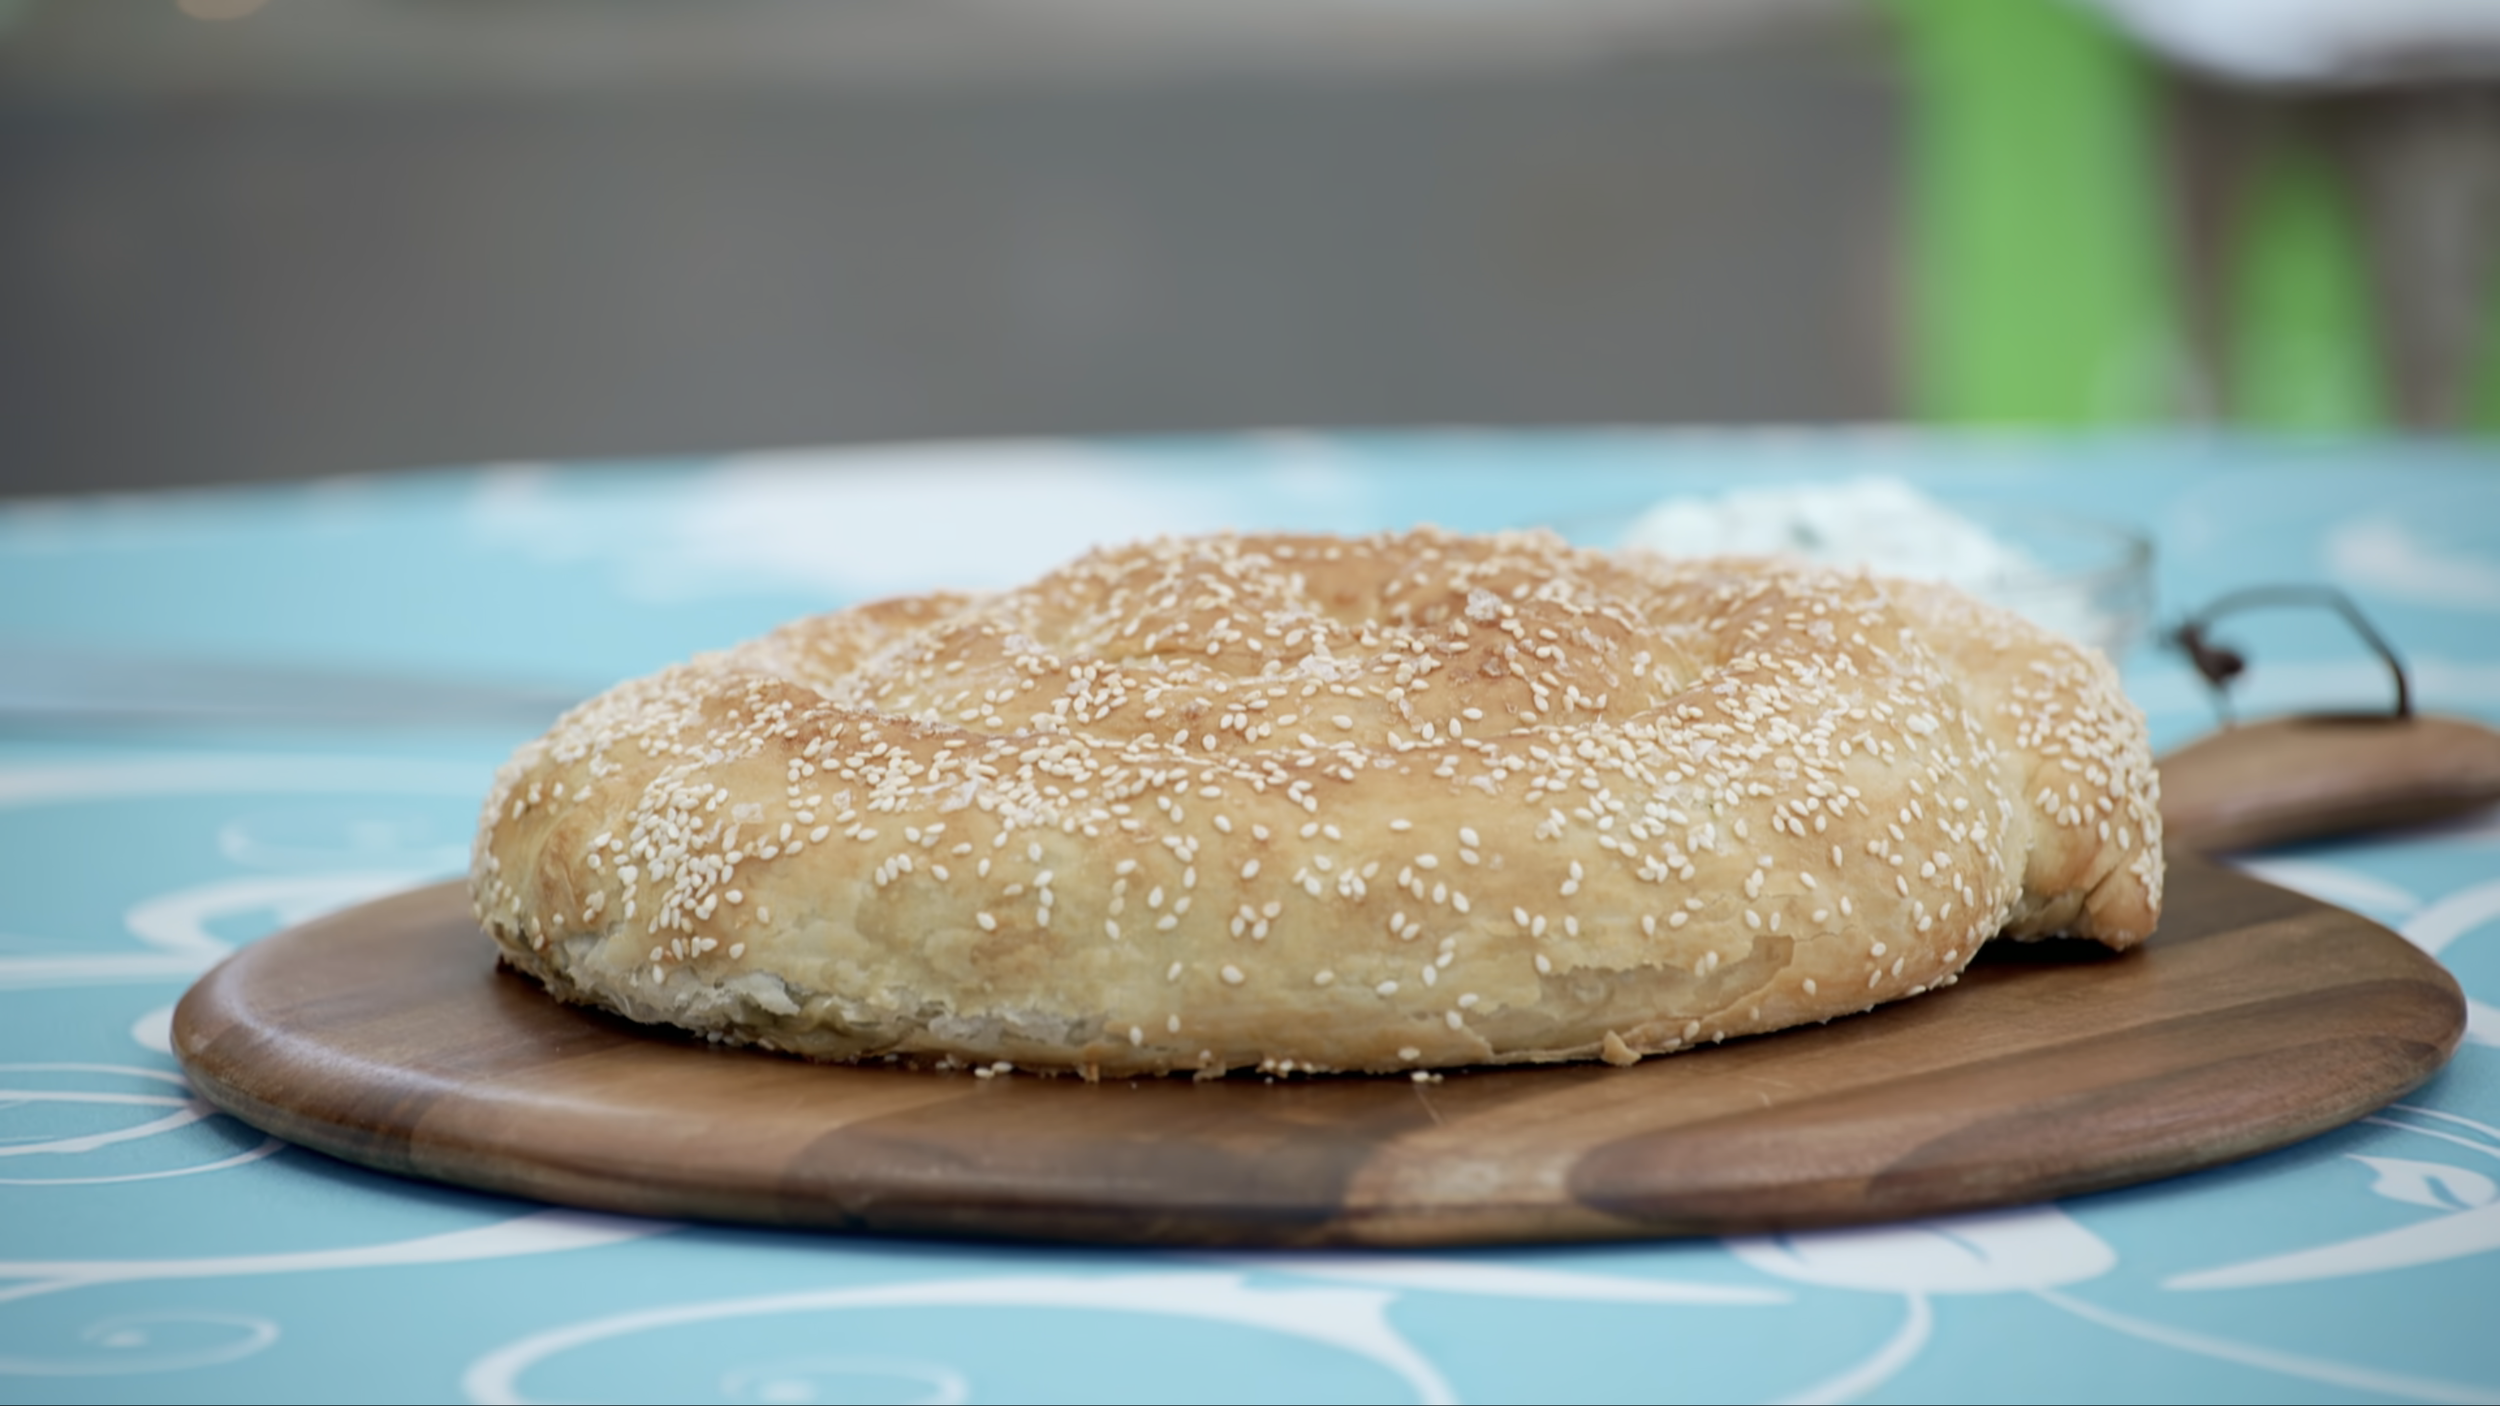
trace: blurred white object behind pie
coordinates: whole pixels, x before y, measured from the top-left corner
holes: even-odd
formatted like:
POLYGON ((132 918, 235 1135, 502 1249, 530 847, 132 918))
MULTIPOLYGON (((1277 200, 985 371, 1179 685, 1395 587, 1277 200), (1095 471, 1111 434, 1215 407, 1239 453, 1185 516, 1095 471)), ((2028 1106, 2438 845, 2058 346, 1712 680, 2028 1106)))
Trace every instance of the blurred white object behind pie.
POLYGON ((1672 556, 1765 555, 1954 585, 2117 657, 2132 644, 2150 613, 2150 544, 2141 535, 2115 525, 2053 513, 1948 507, 1898 478, 1870 478, 1739 490, 1711 498, 1673 498, 1642 512, 1619 537, 1617 546, 1672 556))

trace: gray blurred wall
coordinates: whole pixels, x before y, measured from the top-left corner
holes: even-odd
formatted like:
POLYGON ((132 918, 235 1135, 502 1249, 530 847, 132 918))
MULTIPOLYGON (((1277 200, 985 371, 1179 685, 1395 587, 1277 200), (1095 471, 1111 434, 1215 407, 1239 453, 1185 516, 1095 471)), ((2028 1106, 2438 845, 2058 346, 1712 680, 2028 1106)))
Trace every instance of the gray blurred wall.
POLYGON ((473 5, 400 0, 276 0, 240 21, 204 22, 156 0, 0 4, 0 494, 256 479, 483 460, 664 454, 909 437, 1425 423, 1841 421, 1889 415, 1896 114, 1879 33, 1854 8, 1794 1, 1754 7, 1583 0, 1448 7, 1312 0, 1155 27, 1115 0, 921 4, 473 5))

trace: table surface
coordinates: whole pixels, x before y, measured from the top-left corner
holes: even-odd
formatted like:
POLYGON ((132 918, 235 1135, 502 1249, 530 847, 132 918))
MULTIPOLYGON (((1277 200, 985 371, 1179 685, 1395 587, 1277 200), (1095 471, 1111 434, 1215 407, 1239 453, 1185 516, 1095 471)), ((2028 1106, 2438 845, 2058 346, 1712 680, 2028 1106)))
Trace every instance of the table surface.
MULTIPOLYGON (((190 1099, 166 1047, 169 1009, 187 981, 236 946, 317 913, 460 872, 487 775, 529 733, 526 699, 585 692, 814 609, 916 586, 1012 582, 1095 540, 1224 527, 1502 526, 1595 522, 1649 498, 1771 481, 1889 472, 1948 497, 2131 520, 2155 532, 2165 616, 2243 583, 2328 580, 2351 591, 2409 656, 2424 707, 2500 721, 2500 450, 2489 444, 2302 444, 2178 436, 2094 440, 1615 430, 926 445, 629 465, 517 465, 248 490, 27 502, 0 507, 0 661, 39 659, 258 668, 334 675, 337 717, 127 725, 0 714, 0 1400, 911 1400, 1088 1399, 2490 1400, 2500 1396, 2500 1004, 2500 817, 2239 858, 2252 871, 2385 922, 2448 963, 2475 1001, 2467 1043, 2445 1074, 2379 1116, 2280 1153, 2185 1179, 1988 1216, 1769 1238, 1384 1254, 1202 1253, 856 1239, 598 1216, 395 1180, 277 1144, 190 1099), (352 717, 353 676, 474 685, 429 721, 352 717)), ((2291 617, 2251 621, 2248 708, 2366 705, 2384 695, 2374 664, 2332 631, 2291 617)), ((2125 664, 2160 746, 2208 729, 2212 710, 2180 662, 2141 648, 2125 664)))

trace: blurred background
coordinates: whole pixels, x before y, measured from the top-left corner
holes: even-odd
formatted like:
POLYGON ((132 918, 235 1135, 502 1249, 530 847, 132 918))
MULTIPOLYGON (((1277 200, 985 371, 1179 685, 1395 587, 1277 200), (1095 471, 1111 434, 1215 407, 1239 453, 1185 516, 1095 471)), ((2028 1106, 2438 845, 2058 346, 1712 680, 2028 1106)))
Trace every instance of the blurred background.
POLYGON ((260 480, 462 462, 656 455, 912 438, 1415 424, 1924 422, 2073 428, 2200 423, 2319 433, 2485 434, 2500 426, 2500 0, 1342 0, 0 0, 0 495, 260 480))

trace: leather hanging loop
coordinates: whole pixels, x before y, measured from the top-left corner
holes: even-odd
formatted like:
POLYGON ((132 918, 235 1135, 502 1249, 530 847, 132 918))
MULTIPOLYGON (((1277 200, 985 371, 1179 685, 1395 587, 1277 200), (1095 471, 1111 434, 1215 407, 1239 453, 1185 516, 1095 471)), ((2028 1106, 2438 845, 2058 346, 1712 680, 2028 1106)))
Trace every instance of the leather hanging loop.
POLYGON ((2186 654, 2215 697, 2217 709, 2227 725, 2231 720, 2230 687, 2249 667, 2246 653, 2212 638, 2210 631, 2216 619, 2235 612, 2272 606, 2319 606, 2335 611, 2385 664, 2392 678, 2394 693, 2389 719, 2402 720, 2413 717, 2412 695, 2408 673, 2400 656, 2344 591, 2321 585, 2263 585, 2230 592, 2212 601, 2169 632, 2169 640, 2186 654))

